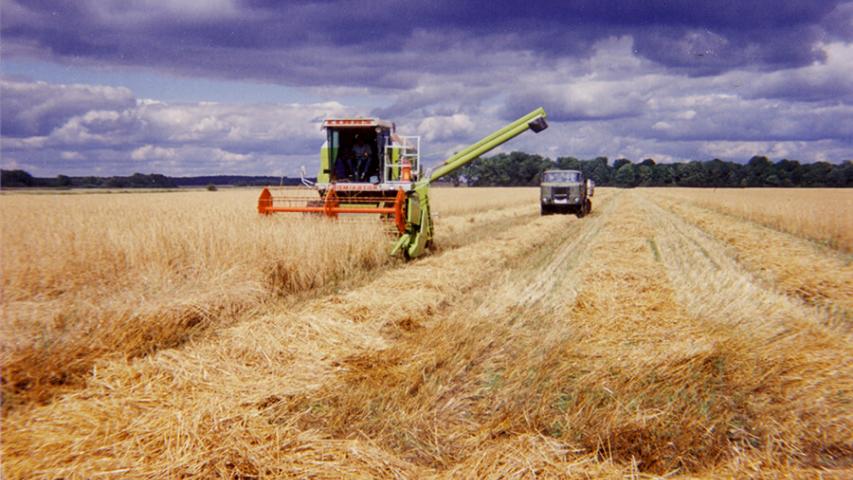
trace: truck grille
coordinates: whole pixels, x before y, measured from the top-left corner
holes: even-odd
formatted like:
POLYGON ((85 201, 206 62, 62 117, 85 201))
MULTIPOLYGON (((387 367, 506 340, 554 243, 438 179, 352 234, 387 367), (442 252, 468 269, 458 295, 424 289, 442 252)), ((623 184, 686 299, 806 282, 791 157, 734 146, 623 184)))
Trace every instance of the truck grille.
POLYGON ((553 187, 552 194, 554 198, 564 199, 565 198, 574 198, 579 196, 580 192, 580 187, 553 187))

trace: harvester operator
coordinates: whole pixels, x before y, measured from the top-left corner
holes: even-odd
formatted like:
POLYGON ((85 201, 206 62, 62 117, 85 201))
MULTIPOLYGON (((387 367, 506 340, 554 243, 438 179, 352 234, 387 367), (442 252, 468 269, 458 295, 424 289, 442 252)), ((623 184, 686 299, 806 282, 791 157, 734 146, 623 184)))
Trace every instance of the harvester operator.
POLYGON ((370 146, 364 143, 363 139, 358 135, 356 135, 355 142, 353 149, 353 155, 355 159, 355 164, 354 181, 364 181, 371 164, 371 158, 372 152, 370 146))

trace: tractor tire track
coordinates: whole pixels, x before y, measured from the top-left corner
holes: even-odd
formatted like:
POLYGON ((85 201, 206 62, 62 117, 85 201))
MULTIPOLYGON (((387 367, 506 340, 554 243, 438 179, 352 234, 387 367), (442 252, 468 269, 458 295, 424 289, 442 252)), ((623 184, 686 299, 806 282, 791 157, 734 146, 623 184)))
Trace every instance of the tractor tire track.
POLYGON ((787 295, 819 309, 827 318, 827 323, 836 325, 842 330, 850 333, 853 329, 853 268, 849 257, 824 247, 819 247, 813 242, 742 219, 697 206, 680 204, 653 193, 650 198, 660 207, 703 232, 707 236, 718 239, 726 245, 727 255, 736 258, 738 263, 749 271, 767 287, 781 290, 787 295))
POLYGON ((467 450, 464 444, 482 435, 476 419, 488 415, 481 404, 485 394, 484 384, 499 382, 507 363, 520 358, 513 353, 534 357, 542 355, 542 350, 519 353, 513 345, 550 344, 563 341, 564 313, 574 302, 574 283, 582 281, 583 273, 578 271, 606 220, 611 219, 617 200, 603 202, 595 214, 582 220, 563 217, 564 229, 553 241, 507 264, 500 277, 470 292, 438 313, 407 324, 405 331, 394 331, 386 348, 363 351, 345 358, 341 371, 329 379, 316 391, 281 399, 270 413, 277 421, 297 417, 301 429, 322 431, 331 438, 340 439, 358 435, 373 439, 392 456, 425 469, 421 471, 438 473, 464 458, 458 452, 467 450), (388 429, 407 432, 404 437, 382 438, 388 429), (435 419, 426 426, 422 418, 435 419))
MULTIPOLYGON (((271 309, 282 308, 294 309, 312 300, 343 290, 356 288, 367 284, 374 279, 378 272, 406 269, 406 262, 379 264, 367 264, 351 272, 347 277, 333 278, 327 282, 305 288, 288 286, 287 265, 271 273, 268 283, 281 284, 283 291, 275 295, 258 289, 242 292, 233 290, 210 298, 208 304, 203 305, 177 300, 171 305, 141 314, 137 312, 120 312, 122 324, 133 324, 135 328, 117 329, 100 344, 94 345, 85 350, 78 344, 70 341, 44 353, 35 347, 9 345, 4 353, 4 367, 2 385, 4 395, 2 406, 4 416, 13 410, 35 403, 47 403, 58 395, 75 392, 85 387, 96 364, 120 358, 128 359, 146 357, 160 351, 180 347, 190 341, 200 341, 223 329, 263 316, 271 309), (125 343, 138 343, 139 347, 120 349, 125 343), (127 338, 131 336, 150 340, 130 342, 127 338), (65 362, 57 362, 55 357, 64 358, 65 362), (165 322, 163 318, 174 318, 172 322, 165 322)), ((533 207, 507 207, 477 215, 477 223, 459 219, 448 243, 439 232, 437 253, 445 252, 468 245, 538 218, 533 207)), ((14 318, 40 314, 27 303, 8 305, 8 314, 14 318)), ((469 212, 461 212, 461 216, 469 216, 469 212)))
POLYGON ((853 388, 848 344, 809 317, 810 310, 775 294, 748 291, 727 272, 733 263, 719 249, 686 231, 672 232, 672 215, 649 204, 635 191, 620 197, 621 209, 606 221, 599 238, 580 267, 582 286, 562 326, 545 316, 522 322, 528 334, 500 331, 496 337, 510 336, 514 348, 491 360, 478 419, 481 433, 470 457, 460 458, 444 473, 448 478, 492 476, 497 471, 510 475, 524 468, 552 477, 602 473, 600 461, 617 468, 606 475, 678 473, 743 477, 755 472, 744 465, 760 465, 769 477, 795 471, 803 475, 843 473, 853 460, 849 443, 853 415, 848 402, 853 388), (697 309, 714 298, 716 308, 697 309), (537 453, 518 458, 519 449, 537 453), (749 309, 742 304, 750 300, 757 304, 749 309))
POLYGON ((500 289, 494 294, 491 302, 482 304, 478 309, 479 315, 499 315, 511 308, 538 309, 556 307, 547 302, 558 298, 562 305, 574 302, 581 276, 575 274, 578 266, 586 259, 595 239, 599 234, 605 220, 618 206, 618 201, 607 201, 612 197, 608 197, 587 216, 579 222, 572 222, 567 233, 563 234, 564 239, 553 252, 544 252, 543 258, 526 263, 525 268, 520 272, 515 269, 509 270, 503 275, 500 289))
POLYGON ((826 326, 826 314, 781 291, 769 287, 730 255, 727 244, 707 235, 706 231, 643 196, 637 203, 643 209, 651 212, 659 256, 673 285, 677 299, 690 313, 696 323, 714 332, 721 342, 753 359, 739 368, 750 374, 740 376, 738 388, 750 395, 743 405, 744 411, 759 410, 773 422, 755 422, 730 429, 728 435, 745 444, 748 449, 758 447, 767 462, 796 460, 802 467, 828 469, 853 465, 853 450, 848 442, 853 428, 853 410, 846 399, 853 397, 853 368, 849 361, 852 338, 826 326), (781 444, 791 445, 798 454, 791 458, 790 450, 779 448, 781 444))
MULTIPOLYGON (((255 459, 288 456, 301 449, 328 450, 330 468, 343 464, 352 441, 327 442, 324 438, 292 431, 292 423, 271 423, 257 415, 290 396, 316 390, 343 368, 340 360, 363 352, 385 350, 398 332, 417 330, 417 325, 477 290, 488 289, 496 272, 538 250, 552 251, 563 240, 560 234, 573 219, 554 217, 536 217, 489 238, 381 272, 371 280, 340 293, 293 304, 272 305, 270 311, 174 349, 160 351, 145 358, 99 364, 87 387, 42 407, 36 407, 6 419, 7 431, 2 445, 6 478, 32 477, 35 471, 44 476, 84 476, 122 472, 113 476, 150 477, 192 475, 235 475, 235 465, 248 464, 251 471, 261 471, 264 463, 229 454, 229 440, 255 452, 255 459), (271 434, 280 440, 256 442, 249 439, 271 434), (210 465, 210 458, 232 458, 226 463, 210 465), (36 458, 25 453, 37 450, 43 453, 36 458), (151 425, 163 425, 163 430, 151 430, 151 425), (209 422, 217 426, 212 435, 209 422)), ((371 450, 370 444, 355 442, 361 450, 371 450)))

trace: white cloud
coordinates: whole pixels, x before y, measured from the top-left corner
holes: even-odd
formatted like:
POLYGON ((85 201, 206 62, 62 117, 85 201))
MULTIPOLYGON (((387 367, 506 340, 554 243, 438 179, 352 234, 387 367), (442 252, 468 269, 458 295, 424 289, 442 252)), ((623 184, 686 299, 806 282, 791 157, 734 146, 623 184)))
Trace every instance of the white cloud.
POLYGON ((131 153, 131 159, 138 161, 155 160, 173 160, 177 158, 177 151, 173 148, 164 148, 152 145, 145 145, 135 149, 131 153))
POLYGON ((68 151, 65 151, 61 152, 60 157, 64 160, 82 160, 83 158, 82 154, 80 152, 68 151))
POLYGON ((467 114, 455 114, 444 116, 433 116, 425 118, 420 122, 417 128, 417 133, 423 136, 425 140, 438 142, 456 139, 469 135, 474 131, 475 124, 467 114))
POLYGON ((45 82, 29 82, 4 78, 0 78, 0 110, 2 110, 2 132, 4 136, 26 136, 45 135, 74 115, 81 115, 94 110, 119 110, 133 106, 136 102, 130 89, 122 87, 72 84, 66 85, 49 84, 45 82))
POLYGON ((634 53, 631 37, 612 37, 595 44, 588 58, 559 58, 549 62, 529 53, 510 57, 482 49, 476 56, 475 45, 463 45, 442 55, 448 73, 426 73, 415 78, 412 89, 388 90, 361 87, 330 89, 311 88, 311 94, 330 101, 284 104, 168 103, 155 99, 136 99, 128 89, 82 85, 61 85, 3 80, 3 105, 12 105, 14 132, 6 132, 7 115, 4 107, 3 153, 21 158, 39 158, 41 167, 50 175, 72 168, 93 170, 95 163, 118 174, 144 163, 152 170, 172 174, 197 173, 295 174, 303 163, 313 172, 324 136, 318 125, 327 116, 375 115, 397 123, 400 134, 421 134, 426 165, 440 160, 441 155, 460 149, 541 104, 548 111, 551 128, 538 135, 524 134, 503 147, 503 151, 520 150, 552 156, 652 158, 661 161, 719 158, 744 161, 756 153, 812 161, 822 159, 840 161, 853 157, 853 104, 850 70, 853 66, 853 47, 835 43, 825 44, 827 61, 772 74, 741 70, 710 77, 691 77, 670 71, 634 53), (360 96, 359 108, 332 100, 341 92, 360 96), (474 55, 482 70, 457 67, 474 55), (366 97, 382 103, 370 109, 366 97), (64 157, 62 152, 78 153, 81 158, 64 157))

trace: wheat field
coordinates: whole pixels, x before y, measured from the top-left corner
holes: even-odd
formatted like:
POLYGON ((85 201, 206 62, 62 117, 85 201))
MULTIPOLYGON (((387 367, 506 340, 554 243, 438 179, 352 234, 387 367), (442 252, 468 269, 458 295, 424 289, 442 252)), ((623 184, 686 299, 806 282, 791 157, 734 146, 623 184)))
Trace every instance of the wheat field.
POLYGON ((853 251, 853 195, 838 189, 788 189, 776 188, 754 189, 719 189, 671 188, 666 190, 667 196, 678 201, 691 203, 736 217, 753 221, 769 227, 813 240, 849 253, 853 251))
POLYGON ((430 256, 408 263, 387 256, 390 240, 380 224, 329 221, 313 217, 258 217, 254 190, 190 191, 136 194, 0 195, 2 218, 2 465, 4 478, 814 478, 849 478, 853 473, 853 290, 851 193, 840 190, 779 190, 597 189, 589 217, 539 216, 537 189, 434 189, 436 248, 430 256))

